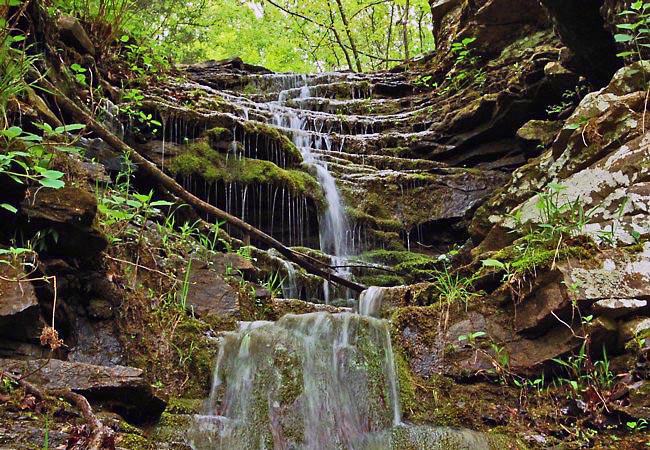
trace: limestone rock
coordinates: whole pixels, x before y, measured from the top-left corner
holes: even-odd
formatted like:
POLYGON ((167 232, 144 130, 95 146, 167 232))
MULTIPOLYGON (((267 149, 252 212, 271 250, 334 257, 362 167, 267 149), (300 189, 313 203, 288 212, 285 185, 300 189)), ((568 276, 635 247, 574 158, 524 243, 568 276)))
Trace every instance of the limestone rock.
POLYGON ((584 210, 593 212, 583 231, 596 239, 631 244, 635 242, 634 234, 644 235, 650 233, 650 222, 646 219, 650 202, 650 186, 647 180, 650 173, 650 133, 643 134, 641 124, 646 94, 640 82, 644 71, 650 74, 650 63, 636 63, 618 71, 607 88, 587 95, 560 132, 551 149, 534 162, 519 169, 514 173, 512 181, 477 212, 472 225, 473 232, 484 236, 494 224, 500 224, 512 229, 516 224, 504 216, 519 208, 523 221, 541 222, 541 210, 537 208, 538 198, 533 193, 547 191, 551 182, 565 187, 560 196, 560 203, 564 204, 579 199, 584 210))
POLYGON ((572 50, 574 57, 573 64, 578 72, 586 76, 597 84, 603 85, 607 83, 616 70, 620 67, 621 63, 620 59, 616 57, 617 52, 613 37, 604 27, 604 21, 600 11, 601 2, 586 2, 579 0, 541 0, 541 4, 547 9, 564 44, 572 50))
POLYGON ((28 195, 21 207, 22 212, 31 220, 43 220, 63 224, 68 224, 76 226, 91 226, 97 211, 97 201, 93 195, 82 189, 67 186, 60 189, 32 189, 28 190, 28 195))
POLYGON ((83 52, 88 53, 94 56, 96 52, 95 46, 94 45, 77 18, 69 16, 61 16, 57 23, 61 37, 65 42, 83 52))
POLYGON ((522 126, 517 132, 517 137, 529 145, 534 146, 540 145, 546 148, 552 144, 561 128, 562 128, 562 124, 556 121, 540 120, 531 120, 522 126))
POLYGON ((214 316, 222 318, 228 318, 239 317, 240 313, 238 295, 236 291, 215 271, 210 269, 207 264, 197 260, 193 260, 190 271, 189 282, 189 287, 187 299, 187 309, 193 311, 198 317, 214 316))
POLYGON ((650 317, 638 317, 622 324, 620 328, 620 338, 622 342, 626 342, 644 333, 650 332, 650 317))
POLYGON ((26 380, 47 389, 70 389, 85 396, 92 402, 102 403, 105 407, 118 413, 131 420, 138 422, 157 418, 165 408, 166 403, 154 395, 150 385, 145 382, 142 369, 120 366, 109 367, 55 360, 34 360, 26 361, 6 359, 0 359, 0 368, 11 373, 21 376, 27 376, 26 380))
POLYGON ((214 271, 225 276, 229 271, 232 276, 241 273, 248 277, 253 275, 255 271, 255 267, 250 260, 236 253, 218 253, 213 260, 213 267, 214 271))
POLYGON ((93 222, 97 212, 97 201, 94 196, 84 189, 68 186, 58 189, 44 189, 32 188, 28 189, 26 197, 22 202, 20 210, 35 230, 49 229, 57 233, 46 236, 45 243, 48 253, 56 255, 78 256, 91 256, 100 252, 107 246, 107 240, 98 230, 93 227, 93 222))
POLYGON ((0 259, 0 341, 4 338, 15 340, 36 340, 40 333, 40 316, 38 300, 31 282, 17 281, 9 281, 17 278, 19 274, 9 263, 8 259, 0 259))
POLYGON ((625 316, 639 312, 641 310, 645 310, 648 306, 648 300, 631 299, 623 298, 624 299, 612 298, 610 299, 605 299, 597 301, 593 307, 594 314, 603 315, 612 318, 616 318, 625 316))
POLYGON ((532 291, 517 307, 516 329, 520 332, 538 334, 558 324, 560 319, 568 323, 576 319, 573 305, 579 306, 585 315, 595 303, 594 314, 601 313, 606 316, 613 317, 625 315, 634 303, 630 299, 645 298, 650 296, 650 244, 640 253, 631 254, 618 250, 609 250, 598 256, 597 260, 584 263, 574 260, 557 265, 556 270, 538 275, 535 286, 532 291), (628 299, 620 307, 616 307, 615 299, 628 299))

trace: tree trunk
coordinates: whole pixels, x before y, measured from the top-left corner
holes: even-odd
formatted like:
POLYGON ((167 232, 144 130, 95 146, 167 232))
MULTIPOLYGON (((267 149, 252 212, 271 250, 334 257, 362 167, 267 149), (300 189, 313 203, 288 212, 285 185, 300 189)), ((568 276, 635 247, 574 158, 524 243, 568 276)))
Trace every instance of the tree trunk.
POLYGON ((336 0, 346 34, 348 38, 356 63, 357 71, 359 72, 363 72, 358 50, 357 49, 356 42, 352 35, 347 17, 341 0, 336 0))
POLYGON ((406 0, 404 11, 403 20, 403 37, 404 51, 405 61, 410 61, 409 41, 408 26, 410 7, 410 0, 406 0))

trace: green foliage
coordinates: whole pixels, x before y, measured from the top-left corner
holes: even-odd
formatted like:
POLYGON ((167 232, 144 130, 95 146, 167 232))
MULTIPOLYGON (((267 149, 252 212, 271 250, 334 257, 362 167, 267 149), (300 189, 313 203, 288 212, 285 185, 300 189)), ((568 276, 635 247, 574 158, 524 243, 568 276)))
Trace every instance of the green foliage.
POLYGON ((86 74, 88 71, 87 69, 83 67, 76 63, 75 63, 70 66, 70 68, 74 74, 75 79, 83 86, 87 86, 86 74))
POLYGON ((162 123, 154 119, 151 113, 147 114, 140 109, 143 105, 144 96, 141 90, 137 89, 131 89, 123 94, 123 102, 119 106, 119 111, 127 117, 131 121, 133 130, 137 132, 144 132, 149 130, 155 135, 158 131, 158 127, 162 127, 162 123))
POLYGON ((5 123, 5 128, 8 127, 7 116, 7 108, 9 100, 13 98, 21 98, 29 88, 31 84, 25 81, 26 74, 33 68, 39 57, 35 55, 28 55, 25 50, 26 47, 18 48, 25 40, 25 35, 10 35, 5 23, 0 28, 0 115, 5 123))
MULTIPOLYGON (((67 138, 67 133, 74 131, 82 130, 86 126, 75 124, 53 128, 47 124, 33 124, 42 130, 41 135, 25 132, 21 127, 15 126, 0 130, 0 174, 4 174, 17 183, 22 184, 33 182, 47 188, 58 189, 66 185, 62 179, 65 173, 50 169, 51 163, 58 152, 70 153, 80 151, 80 149, 74 146, 74 139, 67 138)), ((7 204, 2 204, 0 207, 15 213, 17 208, 7 204)))
POLYGON ((281 295, 283 286, 285 279, 281 277, 279 272, 275 272, 270 274, 263 286, 271 292, 272 298, 276 298, 281 295))
POLYGON ((630 9, 623 10, 619 15, 627 20, 627 22, 617 24, 616 26, 620 32, 614 36, 616 42, 627 45, 630 49, 618 54, 619 57, 636 59, 640 60, 643 59, 644 49, 650 48, 650 2, 636 1, 630 5, 630 9))
POLYGON ((98 211, 100 215, 100 224, 102 229, 113 243, 123 242, 125 236, 139 241, 141 237, 141 231, 145 226, 148 219, 161 214, 160 207, 172 207, 173 203, 162 200, 153 200, 153 190, 146 194, 140 194, 132 191, 131 180, 133 174, 131 165, 127 165, 126 169, 119 173, 113 186, 106 185, 102 190, 97 185, 98 211), (132 223, 136 227, 129 227, 132 223))
POLYGON ((486 81, 484 69, 480 68, 478 57, 471 48, 471 44, 475 42, 477 38, 466 38, 459 42, 452 43, 451 53, 455 55, 455 63, 454 67, 447 75, 444 83, 440 92, 442 94, 453 92, 457 92, 468 87, 475 87, 481 90, 486 81))
MULTIPOLYGON (((587 341, 585 341, 577 354, 572 355, 565 359, 555 358, 552 360, 556 363, 564 370, 566 376, 559 379, 560 384, 568 386, 571 390, 569 396, 575 398, 580 396, 590 390, 600 393, 612 387, 616 380, 616 375, 611 372, 608 358, 604 350, 602 360, 592 361, 587 351, 587 341)), ((600 398, 605 398, 601 393, 600 398)))
POLYGON ((446 263, 442 269, 435 270, 433 274, 433 284, 439 295, 448 306, 459 302, 465 306, 466 311, 470 300, 479 295, 473 291, 473 284, 476 279, 475 275, 471 277, 463 277, 457 272, 452 272, 446 263))

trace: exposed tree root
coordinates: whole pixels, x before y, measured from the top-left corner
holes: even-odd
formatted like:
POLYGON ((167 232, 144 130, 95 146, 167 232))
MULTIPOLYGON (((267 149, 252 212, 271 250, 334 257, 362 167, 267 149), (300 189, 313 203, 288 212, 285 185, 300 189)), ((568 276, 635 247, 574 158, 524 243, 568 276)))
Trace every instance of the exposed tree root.
POLYGON ((238 218, 223 211, 195 196, 186 190, 172 178, 167 175, 156 166, 92 118, 92 116, 64 95, 45 79, 41 79, 39 83, 44 90, 53 94, 56 102, 68 113, 78 121, 87 125, 88 129, 92 131, 114 149, 126 155, 137 165, 139 170, 159 183, 160 185, 198 211, 208 214, 226 222, 239 230, 246 236, 252 237, 270 247, 274 248, 291 261, 303 268, 308 272, 321 277, 331 282, 358 292, 364 291, 365 287, 321 268, 310 260, 290 249, 274 238, 238 218))
POLYGON ((83 396, 74 392, 69 389, 44 390, 21 378, 0 370, 0 376, 11 380, 15 382, 25 389, 27 393, 33 395, 37 400, 44 401, 47 395, 62 398, 79 409, 90 430, 90 435, 85 447, 89 450, 111 450, 115 448, 114 443, 114 434, 112 429, 104 425, 95 415, 87 399, 83 396))

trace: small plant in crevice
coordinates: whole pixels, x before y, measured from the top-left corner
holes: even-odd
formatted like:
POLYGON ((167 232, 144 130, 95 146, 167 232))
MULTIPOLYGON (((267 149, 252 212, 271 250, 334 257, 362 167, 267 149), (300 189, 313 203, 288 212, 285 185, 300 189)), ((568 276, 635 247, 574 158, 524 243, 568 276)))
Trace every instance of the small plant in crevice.
POLYGON ((145 97, 141 90, 137 89, 130 89, 124 93, 122 100, 124 101, 118 105, 118 110, 128 118, 134 131, 141 133, 149 132, 154 135, 158 133, 163 124, 159 121, 154 119, 152 113, 146 113, 141 109, 143 105, 143 101, 145 97))
POLYGON ((559 378, 556 384, 559 388, 563 386, 568 387, 567 398, 582 399, 587 405, 599 405, 606 408, 613 387, 616 381, 616 375, 610 370, 610 363, 605 348, 603 348, 603 358, 594 362, 589 355, 589 338, 587 335, 577 354, 570 355, 566 358, 556 358, 552 359, 564 372, 565 376, 559 378))
POLYGON ((281 295, 285 279, 281 277, 279 272, 275 272, 270 274, 268 278, 263 285, 267 289, 268 289, 271 294, 272 298, 277 298, 281 295))
POLYGON ((440 87, 439 93, 442 94, 457 92, 465 88, 474 86, 481 90, 486 82, 485 70, 479 67, 479 60, 471 46, 478 38, 466 38, 461 41, 452 43, 451 52, 454 56, 454 67, 447 75, 444 82, 440 87))
POLYGON ((616 42, 627 46, 628 50, 621 52, 617 56, 628 59, 635 60, 642 60, 644 55, 650 47, 650 2, 640 1, 636 1, 631 4, 629 8, 619 13, 619 17, 627 19, 625 22, 616 24, 616 26, 619 31, 614 37, 616 42))

